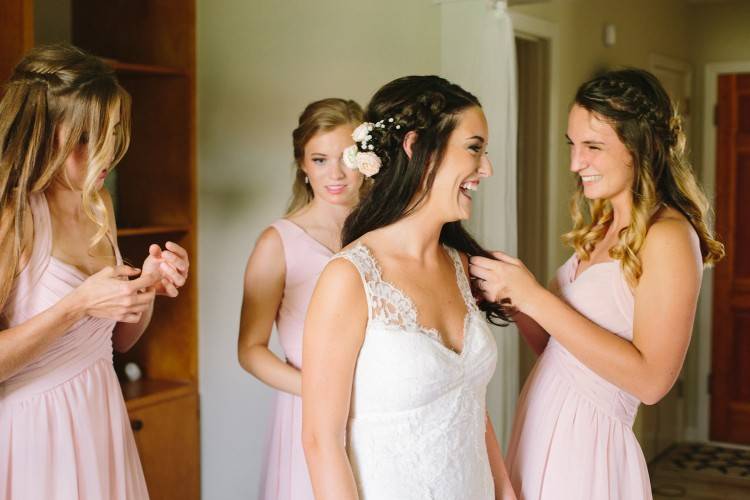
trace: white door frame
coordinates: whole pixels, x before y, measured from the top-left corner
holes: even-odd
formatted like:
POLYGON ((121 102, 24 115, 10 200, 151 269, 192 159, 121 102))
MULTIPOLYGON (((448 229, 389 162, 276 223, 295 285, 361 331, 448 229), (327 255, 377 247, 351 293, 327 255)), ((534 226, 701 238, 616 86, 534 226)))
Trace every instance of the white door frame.
MULTIPOLYGON (((707 441, 709 437, 710 417, 710 406, 711 402, 709 393, 708 378, 711 371, 713 292, 713 270, 709 269, 704 274, 703 285, 700 292, 697 327, 698 341, 698 382, 699 386, 698 399, 699 410, 697 424, 697 435, 688 437, 707 441)), ((708 197, 713 201, 716 195, 716 128, 714 124, 714 107, 717 102, 717 80, 719 75, 735 73, 750 73, 750 61, 733 61, 706 64, 705 69, 703 113, 702 121, 703 141, 703 149, 701 181, 708 197)))
POLYGON ((549 51, 549 92, 547 146, 548 150, 547 189, 548 200, 547 213, 548 222, 547 233, 547 261, 545 266, 547 275, 540 278, 546 281, 558 266, 556 257, 559 238, 556 225, 559 206, 558 185, 560 181, 560 174, 562 166, 558 163, 559 155, 559 139, 563 132, 560 128, 559 118, 560 86, 560 32, 558 24, 509 10, 516 36, 544 40, 548 43, 549 51))

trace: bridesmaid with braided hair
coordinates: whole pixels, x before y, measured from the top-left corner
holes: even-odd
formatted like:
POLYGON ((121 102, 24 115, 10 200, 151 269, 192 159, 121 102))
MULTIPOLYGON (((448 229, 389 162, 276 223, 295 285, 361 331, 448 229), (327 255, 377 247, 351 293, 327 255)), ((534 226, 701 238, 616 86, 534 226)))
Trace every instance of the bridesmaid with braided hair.
POLYGON ((0 500, 147 500, 148 494, 127 412, 112 360, 113 348, 124 353, 136 343, 150 322, 156 295, 176 296, 188 275, 188 257, 184 249, 169 241, 165 250, 153 244, 140 270, 123 264, 117 245, 113 206, 103 181, 127 151, 130 132, 130 97, 117 81, 113 70, 99 59, 69 45, 36 47, 20 61, 6 85, 0 106, 0 500))
POLYGON ((373 179, 371 188, 346 220, 343 231, 343 250, 335 255, 322 272, 310 303, 303 336, 302 421, 303 443, 315 495, 318 500, 392 500, 399 499, 466 500, 515 499, 486 408, 486 387, 495 369, 497 349, 482 312, 492 319, 505 319, 499 307, 491 303, 476 304, 467 275, 467 255, 488 255, 460 225, 472 212, 472 192, 493 170, 486 156, 488 125, 475 96, 437 76, 415 76, 396 79, 377 91, 368 105, 364 123, 351 134, 356 143, 343 154, 348 166, 373 179))
POLYGON ((540 356, 521 393, 507 458, 513 487, 522 499, 652 499, 647 466, 631 427, 640 403, 655 404, 668 393, 680 372, 690 340, 703 269, 722 258, 724 250, 707 225, 710 208, 685 156, 685 138, 677 111, 655 76, 639 69, 609 71, 580 86, 568 118, 567 140, 570 147, 570 168, 579 182, 571 204, 573 229, 562 238, 575 252, 558 271, 548 291, 539 284, 519 260, 496 251, 495 260, 479 257, 471 259, 471 271, 487 300, 510 299, 522 335, 540 356))

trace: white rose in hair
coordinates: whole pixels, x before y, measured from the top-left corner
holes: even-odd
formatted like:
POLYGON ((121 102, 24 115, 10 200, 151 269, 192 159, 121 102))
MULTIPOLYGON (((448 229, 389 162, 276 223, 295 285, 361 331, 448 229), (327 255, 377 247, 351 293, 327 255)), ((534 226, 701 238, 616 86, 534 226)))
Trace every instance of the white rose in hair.
POLYGON ((357 168, 361 173, 367 177, 371 177, 379 172, 382 164, 380 159, 375 153, 369 152, 363 152, 356 155, 356 162, 357 168))
POLYGON ((361 142, 366 141, 369 134, 368 126, 367 122, 361 124, 353 131, 352 136, 355 142, 361 142))
POLYGON ((342 159, 345 165, 349 168, 353 170, 357 169, 356 158, 358 153, 358 149, 357 145, 351 145, 344 150, 342 159))

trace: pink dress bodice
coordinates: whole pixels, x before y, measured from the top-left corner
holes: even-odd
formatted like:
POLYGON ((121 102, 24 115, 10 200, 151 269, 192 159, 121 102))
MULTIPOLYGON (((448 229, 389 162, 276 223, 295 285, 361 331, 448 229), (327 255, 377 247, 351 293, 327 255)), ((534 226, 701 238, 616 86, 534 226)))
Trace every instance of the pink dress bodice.
MULTIPOLYGON (((4 312, 8 328, 23 323, 52 306, 80 285, 88 276, 75 267, 52 257, 52 233, 48 206, 44 195, 31 195, 30 201, 34 222, 34 242, 30 259, 16 279, 4 312)), ((112 332, 116 321, 86 316, 60 337, 38 358, 23 368, 0 386, 5 402, 12 398, 17 399, 46 390, 76 374, 99 358, 112 360, 112 332)), ((115 244, 117 263, 123 262, 119 250, 115 244)))
MULTIPOLYGON (((148 493, 119 383, 112 366, 112 335, 116 321, 86 316, 55 340, 40 356, 0 383, 0 500, 25 500, 34 499, 57 500, 117 500, 148 499, 148 493)), ((52 256, 52 228, 48 205, 44 194, 34 194, 29 197, 34 227, 33 247, 28 261, 16 279, 3 311, 6 328, 20 325, 53 306, 86 280, 86 274, 52 256)), ((117 246, 113 243, 118 264, 122 262, 117 246)))
MULTIPOLYGON (((649 477, 645 459, 631 428, 640 402, 636 397, 605 379, 586 366, 554 338, 550 339, 529 376, 520 395, 506 461, 513 486, 520 500, 550 500, 569 499, 592 500, 647 500, 652 498, 649 477)), ((629 341, 633 339, 634 298, 622 272, 619 261, 594 264, 575 277, 579 262, 575 254, 558 271, 556 276, 560 298, 582 315, 611 333, 629 341)))

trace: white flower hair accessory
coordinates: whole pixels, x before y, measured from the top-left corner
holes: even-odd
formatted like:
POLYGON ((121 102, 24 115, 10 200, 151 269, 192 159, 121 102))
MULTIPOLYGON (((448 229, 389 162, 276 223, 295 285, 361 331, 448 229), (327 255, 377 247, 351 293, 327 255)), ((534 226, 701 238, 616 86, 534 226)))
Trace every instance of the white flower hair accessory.
POLYGON ((361 173, 367 177, 371 177, 379 172, 382 165, 381 160, 378 155, 372 152, 358 152, 356 158, 356 167, 361 173))
POLYGON ((343 161, 346 166, 353 170, 357 170, 367 177, 371 177, 377 174, 382 166, 382 161, 378 155, 374 152, 374 146, 370 142, 373 138, 371 132, 376 129, 385 129, 386 123, 390 126, 394 126, 397 130, 401 128, 400 124, 395 124, 394 118, 388 118, 375 123, 367 122, 362 123, 353 131, 352 136, 355 144, 345 149, 343 153, 343 161))
POLYGON ((369 125, 372 125, 368 123, 362 123, 353 131, 352 136, 355 142, 361 142, 366 141, 370 130, 369 125))
POLYGON ((382 165, 382 163, 378 155, 370 151, 364 152, 360 152, 357 145, 352 145, 345 149, 343 155, 344 164, 349 168, 353 170, 357 170, 365 176, 370 177, 378 173, 382 165))

